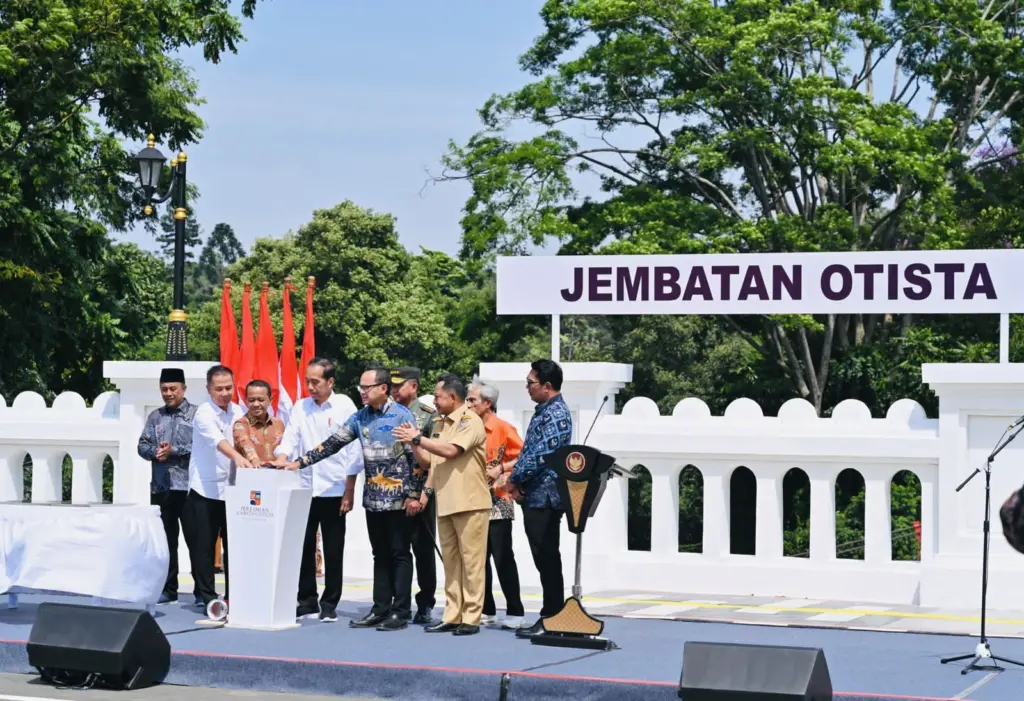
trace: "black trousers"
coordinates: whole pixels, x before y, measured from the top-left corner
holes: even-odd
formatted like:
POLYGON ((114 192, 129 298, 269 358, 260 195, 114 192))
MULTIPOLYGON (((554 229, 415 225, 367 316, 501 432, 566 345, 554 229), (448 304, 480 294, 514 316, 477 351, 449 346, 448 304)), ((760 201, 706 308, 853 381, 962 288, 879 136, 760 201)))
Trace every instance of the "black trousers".
POLYGON ((511 616, 523 616, 525 612, 521 598, 518 570, 513 550, 513 522, 510 518, 501 520, 491 520, 489 524, 486 567, 485 596, 482 614, 492 616, 496 614, 496 604, 492 593, 493 579, 491 561, 493 559, 501 589, 506 601, 506 615, 511 616))
POLYGON ((415 599, 418 611, 428 611, 436 605, 437 573, 437 566, 435 550, 437 523, 435 498, 430 496, 426 508, 413 518, 412 545, 418 589, 415 599))
POLYGON ((413 519, 407 516, 404 510, 377 512, 366 511, 367 528, 374 562, 373 604, 372 613, 376 615, 396 614, 407 619, 411 617, 411 595, 413 566, 411 550, 413 519))
POLYGON ((225 503, 221 500, 211 499, 198 494, 195 490, 189 490, 185 506, 186 540, 189 550, 193 576, 198 590, 197 594, 205 605, 218 598, 215 585, 214 563, 215 559, 214 551, 218 534, 221 534, 223 551, 222 560, 225 577, 225 593, 224 598, 228 600, 228 535, 226 525, 225 503))
MULTIPOLYGON (((180 531, 186 533, 186 543, 188 543, 187 527, 188 512, 185 507, 188 492, 181 490, 168 490, 151 494, 151 504, 160 507, 160 514, 168 544, 169 552, 169 560, 168 575, 162 593, 172 601, 178 598, 179 574, 178 544, 180 531)), ((194 588, 194 594, 198 597, 198 584, 194 588)))
POLYGON ((298 601, 299 607, 317 608, 316 555, 316 536, 318 529, 322 530, 325 588, 318 602, 321 609, 335 611, 342 595, 343 562, 346 528, 346 515, 340 512, 342 497, 312 497, 306 528, 299 574, 298 601))
POLYGON ((543 592, 543 605, 540 613, 541 617, 553 615, 562 609, 564 601, 564 585, 560 547, 560 522, 564 512, 560 509, 522 507, 525 530, 535 565, 539 573, 543 592))

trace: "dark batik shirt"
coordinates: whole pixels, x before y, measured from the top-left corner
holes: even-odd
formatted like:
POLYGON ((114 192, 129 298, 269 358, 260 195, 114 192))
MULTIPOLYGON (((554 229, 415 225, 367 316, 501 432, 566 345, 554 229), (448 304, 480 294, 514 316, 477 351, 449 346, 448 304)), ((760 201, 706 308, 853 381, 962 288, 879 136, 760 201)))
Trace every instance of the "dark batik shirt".
POLYGON ((523 446, 508 482, 521 486, 524 495, 522 505, 531 508, 562 508, 556 485, 556 474, 553 469, 541 464, 541 458, 570 443, 572 436, 572 420, 570 412, 560 393, 546 402, 538 404, 527 430, 523 446))
POLYGON ((416 419, 408 409, 388 399, 379 411, 366 404, 346 420, 340 428, 315 448, 299 458, 300 466, 306 467, 334 454, 353 441, 360 440, 363 453, 365 481, 363 495, 363 508, 371 512, 397 511, 403 509, 406 498, 419 498, 425 479, 419 470, 410 445, 396 440, 393 434, 393 429, 404 423, 417 425, 416 419))
POLYGON ((149 414, 138 443, 138 455, 152 463, 151 493, 157 493, 169 490, 180 491, 188 491, 189 465, 192 442, 192 424, 197 408, 186 399, 175 409, 170 409, 165 406, 155 410, 149 414), (161 462, 156 460, 156 454, 160 444, 165 442, 171 445, 170 457, 161 462))

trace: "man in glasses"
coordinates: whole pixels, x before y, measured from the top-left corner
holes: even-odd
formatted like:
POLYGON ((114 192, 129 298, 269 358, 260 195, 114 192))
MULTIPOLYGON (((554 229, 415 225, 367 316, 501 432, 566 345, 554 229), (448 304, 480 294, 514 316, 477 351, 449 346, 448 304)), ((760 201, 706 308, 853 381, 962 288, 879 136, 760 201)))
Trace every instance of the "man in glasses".
POLYGON ((360 440, 363 453, 365 481, 362 500, 374 562, 373 608, 362 619, 350 621, 350 627, 361 628, 375 627, 379 632, 405 629, 411 616, 412 559, 411 544, 414 519, 421 511, 420 498, 425 478, 415 469, 417 463, 410 446, 397 441, 392 431, 401 424, 416 422, 411 412, 391 399, 391 372, 377 364, 368 367, 361 376, 358 391, 364 406, 344 422, 335 433, 293 462, 280 455, 276 464, 287 469, 306 468, 335 454, 353 441, 360 440))
MULTIPOLYGON (((540 614, 541 618, 554 615, 563 605, 564 587, 560 546, 561 518, 564 512, 557 488, 557 473, 544 462, 544 458, 572 441, 572 419, 570 411, 561 394, 563 375, 561 367, 551 359, 533 361, 526 380, 527 393, 537 406, 526 433, 523 446, 508 481, 508 494, 522 506, 524 526, 535 565, 539 573, 543 592, 543 604, 540 614)), ((544 631, 539 618, 533 625, 516 631, 517 637, 529 638, 544 631)))
MULTIPOLYGON (((427 468, 418 467, 425 476, 426 481, 420 501, 423 512, 414 520, 412 547, 419 590, 416 596, 417 611, 413 620, 415 624, 430 624, 432 620, 432 609, 436 603, 437 571, 435 554, 437 526, 436 505, 433 496, 433 479, 427 468)), ((416 426, 424 436, 431 438, 437 413, 432 407, 423 404, 419 401, 421 373, 419 368, 406 366, 391 370, 391 395, 393 400, 409 409, 416 418, 416 426)))

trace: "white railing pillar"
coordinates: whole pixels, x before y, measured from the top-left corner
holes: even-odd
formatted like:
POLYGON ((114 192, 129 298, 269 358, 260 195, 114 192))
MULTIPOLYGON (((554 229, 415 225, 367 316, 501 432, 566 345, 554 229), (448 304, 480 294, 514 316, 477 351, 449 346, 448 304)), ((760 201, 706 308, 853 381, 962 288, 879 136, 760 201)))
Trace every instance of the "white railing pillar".
POLYGON ((704 489, 703 500, 703 553, 705 557, 720 557, 730 555, 730 483, 731 467, 726 464, 718 462, 695 463, 702 473, 704 489))
POLYGON ((890 491, 891 477, 875 475, 865 478, 865 561, 873 563, 882 563, 892 561, 891 537, 891 506, 890 491))
POLYGON ((831 561, 836 559, 836 524, 835 473, 831 471, 823 472, 824 466, 819 466, 818 470, 810 471, 816 476, 810 477, 810 559, 816 561, 831 561))
POLYGON ((659 553, 679 553, 678 529, 679 507, 679 469, 671 461, 657 460, 648 462, 647 467, 652 476, 651 515, 651 551, 659 553))
POLYGON ((760 559, 777 559, 783 556, 783 499, 782 480, 788 468, 777 464, 755 463, 747 466, 754 472, 757 486, 756 497, 755 555, 760 559))

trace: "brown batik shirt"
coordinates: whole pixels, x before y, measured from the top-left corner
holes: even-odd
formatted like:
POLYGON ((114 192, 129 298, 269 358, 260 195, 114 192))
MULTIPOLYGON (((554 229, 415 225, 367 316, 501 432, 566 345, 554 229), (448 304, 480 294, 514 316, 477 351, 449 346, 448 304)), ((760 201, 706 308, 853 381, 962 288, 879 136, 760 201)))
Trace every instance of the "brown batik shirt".
POLYGON ((261 466, 274 461, 275 457, 274 450, 281 443, 285 429, 285 425, 280 419, 268 415, 262 422, 257 422, 248 414, 241 419, 235 422, 232 430, 235 449, 244 455, 251 461, 261 466))

